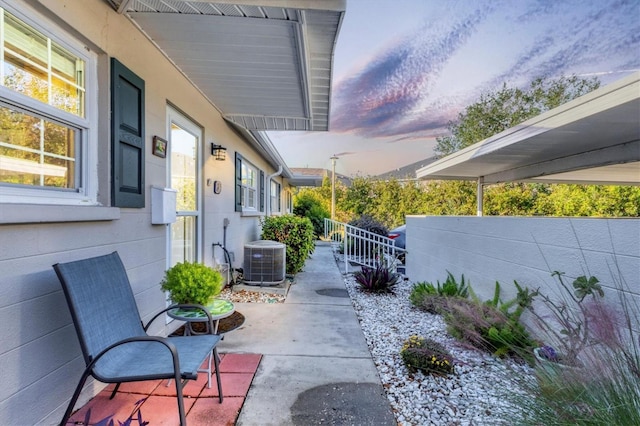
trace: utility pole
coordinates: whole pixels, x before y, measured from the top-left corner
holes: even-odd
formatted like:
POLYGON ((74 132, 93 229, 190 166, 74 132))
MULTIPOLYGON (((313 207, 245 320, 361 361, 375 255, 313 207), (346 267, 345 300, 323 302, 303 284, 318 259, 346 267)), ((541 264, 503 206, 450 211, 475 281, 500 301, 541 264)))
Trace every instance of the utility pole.
POLYGON ((335 220, 335 172, 336 160, 339 158, 335 155, 330 158, 332 161, 332 170, 331 191, 332 196, 331 203, 331 220, 335 220))

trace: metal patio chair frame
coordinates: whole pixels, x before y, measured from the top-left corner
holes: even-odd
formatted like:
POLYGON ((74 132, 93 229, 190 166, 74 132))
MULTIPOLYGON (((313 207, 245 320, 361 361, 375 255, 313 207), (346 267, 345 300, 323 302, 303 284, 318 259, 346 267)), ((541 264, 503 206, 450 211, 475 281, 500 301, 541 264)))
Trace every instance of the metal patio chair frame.
POLYGON ((64 426, 70 417, 86 381, 90 375, 100 382, 116 384, 110 398, 114 397, 121 383, 126 382, 165 379, 175 379, 177 399, 181 426, 186 426, 186 415, 184 407, 182 389, 188 380, 196 379, 200 365, 209 357, 213 356, 220 404, 223 400, 219 368, 219 359, 216 346, 222 337, 214 334, 169 337, 149 336, 147 331, 152 322, 169 310, 177 307, 203 309, 213 330, 213 321, 209 312, 202 305, 172 305, 155 314, 147 324, 143 324, 125 268, 117 252, 106 255, 52 265, 61 283, 79 340, 86 366, 60 424, 64 426))

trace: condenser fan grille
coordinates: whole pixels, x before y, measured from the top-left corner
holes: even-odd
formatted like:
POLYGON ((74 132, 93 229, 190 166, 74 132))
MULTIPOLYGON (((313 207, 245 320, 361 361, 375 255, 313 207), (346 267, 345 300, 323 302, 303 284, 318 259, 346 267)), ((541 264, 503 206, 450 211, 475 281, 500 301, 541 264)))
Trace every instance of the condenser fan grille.
POLYGON ((275 241, 265 240, 261 240, 245 244, 244 252, 244 283, 251 285, 276 285, 281 283, 285 280, 286 260, 286 245, 275 241))

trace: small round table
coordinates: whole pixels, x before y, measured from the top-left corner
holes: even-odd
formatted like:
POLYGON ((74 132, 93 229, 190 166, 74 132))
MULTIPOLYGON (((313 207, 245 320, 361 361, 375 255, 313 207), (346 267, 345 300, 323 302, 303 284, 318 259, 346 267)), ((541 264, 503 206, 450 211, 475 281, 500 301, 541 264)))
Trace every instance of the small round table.
MULTIPOLYGON (((186 322, 184 331, 184 335, 199 334, 203 334, 193 330, 192 323, 199 322, 207 323, 207 329, 205 333, 209 334, 209 327, 207 315, 201 309, 181 308, 175 308, 168 311, 168 315, 172 318, 186 322)), ((205 307, 209 312, 214 323, 213 326, 213 334, 217 334, 218 330, 219 320, 230 316, 235 310, 234 304, 230 301, 222 299, 215 299, 205 307)))
MULTIPOLYGON (((174 308, 167 312, 170 317, 178 320, 185 321, 184 334, 186 336, 193 334, 210 334, 209 323, 207 315, 201 309, 189 308, 174 308), (207 324, 205 333, 195 332, 192 327, 192 323, 203 322, 207 324)), ((228 317, 235 311, 235 307, 233 303, 229 301, 221 299, 215 299, 205 307, 211 315, 213 322, 213 334, 218 334, 218 330, 219 320, 228 317)), ((212 359, 210 354, 208 358, 208 368, 196 370, 199 372, 206 372, 208 376, 208 388, 211 388, 211 378, 212 372, 211 363, 212 359)), ((171 380, 166 384, 168 386, 171 380)))

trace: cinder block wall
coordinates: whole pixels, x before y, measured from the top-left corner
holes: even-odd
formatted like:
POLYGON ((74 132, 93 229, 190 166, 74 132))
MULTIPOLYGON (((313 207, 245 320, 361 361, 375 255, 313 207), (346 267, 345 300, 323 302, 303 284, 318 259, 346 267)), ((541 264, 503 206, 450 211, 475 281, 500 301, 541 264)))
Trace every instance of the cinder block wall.
POLYGON ((484 300, 492 297, 495 282, 500 281, 505 299, 515 295, 514 279, 520 284, 532 288, 540 287, 549 291, 557 289, 557 282, 551 275, 552 270, 565 272, 570 282, 576 277, 584 274, 596 276, 607 290, 605 298, 617 302, 616 283, 621 277, 636 303, 640 307, 640 219, 559 218, 515 217, 485 217, 409 216, 407 220, 407 274, 412 281, 444 281, 449 270, 459 279, 462 273, 469 279, 474 290, 484 300))

